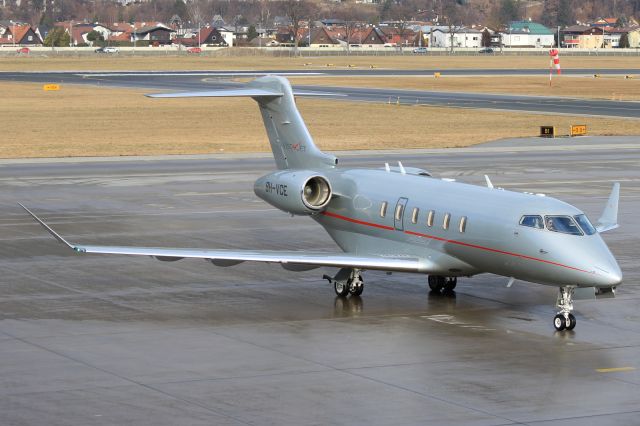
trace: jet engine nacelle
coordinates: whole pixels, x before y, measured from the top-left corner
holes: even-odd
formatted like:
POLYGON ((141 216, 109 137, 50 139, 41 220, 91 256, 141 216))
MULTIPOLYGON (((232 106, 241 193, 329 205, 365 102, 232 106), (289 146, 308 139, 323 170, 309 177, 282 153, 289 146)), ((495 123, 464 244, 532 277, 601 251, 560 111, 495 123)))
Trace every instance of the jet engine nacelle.
POLYGON ((308 170, 282 170, 259 178, 254 185, 254 191, 257 196, 272 205, 291 214, 304 215, 310 215, 323 211, 331 200, 332 192, 331 186, 327 178, 316 172, 308 170))

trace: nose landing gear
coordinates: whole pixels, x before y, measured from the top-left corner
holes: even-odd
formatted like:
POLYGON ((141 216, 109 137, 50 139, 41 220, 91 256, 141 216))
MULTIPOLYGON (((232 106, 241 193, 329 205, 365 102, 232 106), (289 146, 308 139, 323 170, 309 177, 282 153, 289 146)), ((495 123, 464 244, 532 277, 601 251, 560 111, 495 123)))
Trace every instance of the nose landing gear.
POLYGON ((571 313, 573 310, 573 296, 575 288, 574 286, 559 287, 559 290, 556 306, 559 310, 558 314, 554 318, 554 326, 557 331, 568 330, 573 330, 575 327, 577 322, 575 316, 571 313))

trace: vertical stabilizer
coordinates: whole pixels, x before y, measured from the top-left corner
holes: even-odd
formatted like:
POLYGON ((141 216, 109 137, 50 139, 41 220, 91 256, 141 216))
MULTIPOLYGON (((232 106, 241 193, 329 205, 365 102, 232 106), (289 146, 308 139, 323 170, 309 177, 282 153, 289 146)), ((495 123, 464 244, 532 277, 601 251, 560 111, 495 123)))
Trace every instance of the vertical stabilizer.
POLYGON ((265 96, 253 97, 259 105, 260 110, 278 169, 334 168, 338 160, 335 156, 324 153, 317 148, 296 106, 291 86, 287 79, 277 76, 266 76, 257 79, 248 84, 247 87, 282 93, 282 96, 265 96))
POLYGON ((288 80, 279 76, 265 76, 256 79, 241 88, 206 91, 151 94, 146 96, 157 98, 212 97, 251 97, 258 103, 275 160, 279 169, 323 169, 336 167, 337 157, 324 153, 316 147, 296 106, 293 91, 288 80))

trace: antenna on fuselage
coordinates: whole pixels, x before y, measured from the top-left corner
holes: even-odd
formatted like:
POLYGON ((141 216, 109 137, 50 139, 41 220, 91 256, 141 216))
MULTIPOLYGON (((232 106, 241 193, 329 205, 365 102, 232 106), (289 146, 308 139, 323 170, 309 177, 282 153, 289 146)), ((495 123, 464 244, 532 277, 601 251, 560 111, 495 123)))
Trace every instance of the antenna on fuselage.
POLYGON ((484 175, 486 181, 487 187, 491 189, 495 188, 491 181, 487 174, 484 175))
POLYGON ((398 163, 399 169, 401 174, 406 174, 406 170, 405 169, 400 161, 398 161, 398 163))

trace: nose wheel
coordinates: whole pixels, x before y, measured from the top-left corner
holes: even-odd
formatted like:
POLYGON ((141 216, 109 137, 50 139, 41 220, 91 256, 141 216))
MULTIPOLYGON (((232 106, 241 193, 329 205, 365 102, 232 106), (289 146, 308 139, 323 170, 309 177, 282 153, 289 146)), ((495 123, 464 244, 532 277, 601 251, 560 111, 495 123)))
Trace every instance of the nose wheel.
POLYGON ((572 330, 575 328, 577 322, 575 316, 571 313, 573 310, 573 296, 575 287, 571 286, 567 286, 563 287, 559 287, 559 291, 556 306, 559 310, 558 314, 554 318, 554 326, 557 331, 572 330))

